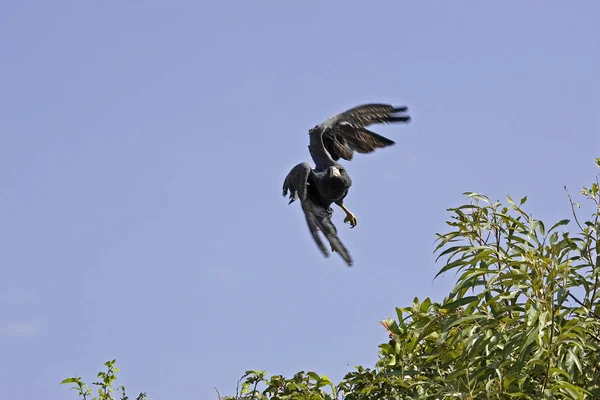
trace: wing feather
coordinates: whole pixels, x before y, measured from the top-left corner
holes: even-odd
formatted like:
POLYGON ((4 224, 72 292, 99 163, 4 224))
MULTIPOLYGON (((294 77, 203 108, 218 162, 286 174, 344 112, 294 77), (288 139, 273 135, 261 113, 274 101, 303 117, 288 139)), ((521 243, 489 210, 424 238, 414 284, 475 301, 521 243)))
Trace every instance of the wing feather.
POLYGON ((354 152, 363 153, 369 153, 378 148, 383 148, 396 144, 391 140, 365 128, 368 126, 377 123, 408 123, 411 118, 407 114, 400 115, 409 109, 405 106, 395 107, 388 104, 371 103, 355 107, 336 115, 322 124, 324 129, 323 142, 327 150, 335 161, 342 159, 351 160, 354 152))

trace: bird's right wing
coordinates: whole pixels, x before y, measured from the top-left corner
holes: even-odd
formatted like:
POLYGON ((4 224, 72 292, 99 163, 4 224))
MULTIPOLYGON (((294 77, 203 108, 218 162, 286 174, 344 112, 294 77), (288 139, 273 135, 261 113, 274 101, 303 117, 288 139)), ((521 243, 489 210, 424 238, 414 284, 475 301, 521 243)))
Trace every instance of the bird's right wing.
POLYGON ((396 107, 389 104, 384 104, 372 103, 370 104, 366 104, 351 108, 341 113, 336 116, 338 122, 348 122, 358 127, 366 127, 372 124, 381 123, 408 122, 411 118, 407 115, 398 115, 407 112, 408 110, 407 106, 402 106, 396 107))
POLYGON ((283 187, 283 195, 286 196, 289 191, 290 204, 294 201, 299 199, 311 234, 314 240, 322 253, 325 257, 329 257, 329 253, 318 234, 319 229, 323 233, 330 243, 332 249, 340 254, 349 267, 353 262, 348 251, 339 238, 337 234, 337 230, 331 219, 333 211, 330 207, 324 207, 315 197, 315 188, 311 186, 311 182, 312 169, 308 163, 301 163, 294 167, 290 172, 285 179, 283 187))
POLYGON ((327 150, 335 161, 341 158, 351 161, 354 152, 363 153, 371 153, 376 149, 391 146, 396 142, 367 129, 367 126, 380 123, 384 124, 401 122, 406 123, 412 118, 404 113, 408 110, 406 106, 395 107, 388 104, 371 103, 354 107, 336 115, 323 123, 324 132, 323 141, 327 150))

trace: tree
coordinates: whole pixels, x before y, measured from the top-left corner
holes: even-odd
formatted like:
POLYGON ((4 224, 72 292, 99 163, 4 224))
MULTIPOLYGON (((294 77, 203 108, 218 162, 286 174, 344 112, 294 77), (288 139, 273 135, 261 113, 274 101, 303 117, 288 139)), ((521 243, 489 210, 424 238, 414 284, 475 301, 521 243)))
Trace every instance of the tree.
MULTIPOLYGON (((415 298, 411 306, 396 309, 397 319, 382 320, 391 340, 380 345, 380 360, 373 369, 358 367, 335 386, 326 376, 302 371, 289 379, 279 375, 267 377, 264 371, 247 371, 238 384, 235 395, 222 397, 217 391, 219 400, 256 399, 433 399, 450 398, 473 399, 541 399, 600 399, 600 196, 597 176, 595 183, 580 192, 594 210, 589 218, 583 220, 578 213, 579 207, 567 193, 574 222, 564 219, 549 226, 525 211, 526 197, 517 202, 508 197, 506 206, 478 193, 466 193, 467 204, 450 209, 449 231, 438 235, 437 254, 442 266, 436 276, 452 270, 457 273, 456 285, 441 302, 415 298), (564 230, 570 226, 574 233, 564 230)), ((595 163, 600 168, 600 158, 595 163)))

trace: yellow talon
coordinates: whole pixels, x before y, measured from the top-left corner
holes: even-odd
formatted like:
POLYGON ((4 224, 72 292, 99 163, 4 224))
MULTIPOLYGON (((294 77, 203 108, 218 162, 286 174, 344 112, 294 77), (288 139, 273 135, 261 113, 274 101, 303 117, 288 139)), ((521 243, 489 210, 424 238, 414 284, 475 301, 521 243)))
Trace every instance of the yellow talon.
POLYGON ((354 214, 350 212, 347 211, 347 215, 345 219, 344 220, 345 223, 350 223, 352 229, 353 228, 357 225, 357 220, 354 214))
POLYGON ((344 220, 344 223, 350 223, 352 229, 353 228, 357 225, 357 219, 355 215, 349 210, 346 207, 343 203, 341 204, 337 203, 342 210, 346 213, 346 216, 344 220))

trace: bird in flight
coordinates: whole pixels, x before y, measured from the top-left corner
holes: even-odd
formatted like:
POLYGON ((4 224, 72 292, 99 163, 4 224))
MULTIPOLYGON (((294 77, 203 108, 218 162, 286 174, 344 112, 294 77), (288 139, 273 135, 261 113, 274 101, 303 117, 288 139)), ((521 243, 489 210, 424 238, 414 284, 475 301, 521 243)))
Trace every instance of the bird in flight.
POLYGON ((294 166, 285 179, 283 186, 283 196, 289 195, 289 204, 299 199, 312 237, 325 257, 330 256, 319 235, 320 230, 328 240, 332 251, 338 253, 350 267, 353 262, 348 251, 338 237, 336 228, 331 219, 333 212, 330 204, 335 203, 347 214, 343 222, 350 224, 353 229, 357 224, 356 216, 345 206, 344 201, 352 184, 351 179, 344 167, 337 162, 340 158, 348 161, 352 160, 354 152, 361 153, 372 153, 375 149, 392 146, 395 142, 367 129, 369 125, 380 123, 408 123, 411 117, 404 113, 409 109, 405 106, 395 107, 390 105, 373 103, 358 106, 336 115, 309 130, 309 152, 315 164, 314 170, 307 161, 294 166))

